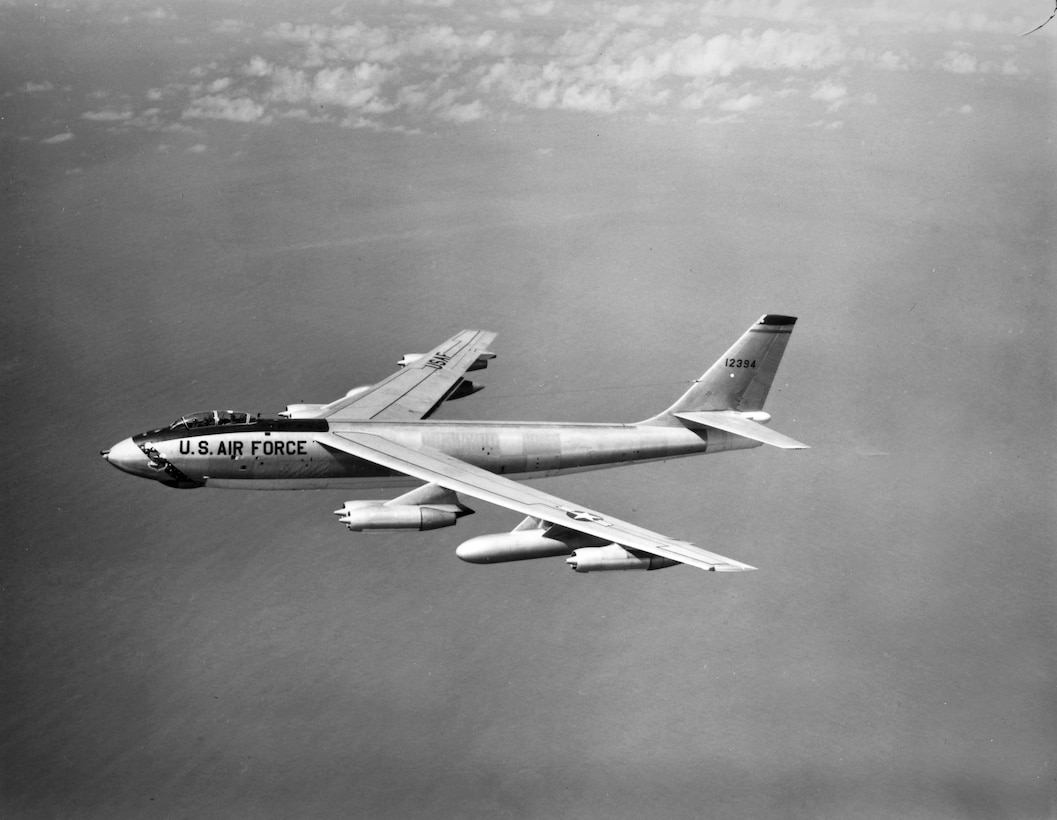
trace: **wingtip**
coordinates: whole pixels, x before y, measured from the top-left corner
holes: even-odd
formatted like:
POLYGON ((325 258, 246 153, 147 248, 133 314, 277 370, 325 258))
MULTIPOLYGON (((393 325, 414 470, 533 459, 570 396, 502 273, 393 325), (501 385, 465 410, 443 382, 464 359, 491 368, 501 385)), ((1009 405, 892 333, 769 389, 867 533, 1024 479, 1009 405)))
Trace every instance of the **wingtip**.
POLYGON ((738 562, 739 563, 723 564, 719 564, 712 567, 712 571, 725 572, 731 572, 752 571, 757 569, 756 567, 738 562))
POLYGON ((790 326, 795 325, 797 318, 792 316, 777 314, 766 314, 760 318, 758 323, 763 325, 786 326, 790 326))

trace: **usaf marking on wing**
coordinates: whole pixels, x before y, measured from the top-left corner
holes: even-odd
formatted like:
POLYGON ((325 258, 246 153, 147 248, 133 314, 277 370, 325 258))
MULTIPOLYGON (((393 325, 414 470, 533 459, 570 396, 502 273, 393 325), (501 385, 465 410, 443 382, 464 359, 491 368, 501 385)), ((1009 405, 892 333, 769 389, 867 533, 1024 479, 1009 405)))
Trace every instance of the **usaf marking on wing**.
POLYGON ((563 510, 569 518, 578 521, 594 522, 603 526, 612 526, 600 515, 583 510, 579 510, 561 506, 557 509, 563 510))
POLYGON ((756 322, 685 394, 663 412, 635 424, 442 421, 429 420, 440 404, 470 395, 482 388, 464 378, 466 373, 485 368, 496 355, 488 350, 496 334, 467 329, 426 354, 405 354, 396 373, 374 385, 356 388, 330 404, 293 404, 273 418, 235 411, 208 411, 184 416, 168 425, 124 439, 101 453, 110 464, 128 473, 177 488, 300 489, 361 489, 419 485, 390 501, 349 500, 335 514, 352 531, 430 530, 450 526, 473 511, 460 500, 459 494, 511 509, 526 517, 510 532, 477 536, 459 545, 456 556, 471 563, 494 563, 564 555, 574 571, 658 569, 682 563, 713 571, 746 571, 754 567, 582 507, 517 482, 525 479, 691 455, 752 448, 764 444, 796 450, 808 446, 765 427, 771 416, 762 410, 796 319, 769 313, 756 322))

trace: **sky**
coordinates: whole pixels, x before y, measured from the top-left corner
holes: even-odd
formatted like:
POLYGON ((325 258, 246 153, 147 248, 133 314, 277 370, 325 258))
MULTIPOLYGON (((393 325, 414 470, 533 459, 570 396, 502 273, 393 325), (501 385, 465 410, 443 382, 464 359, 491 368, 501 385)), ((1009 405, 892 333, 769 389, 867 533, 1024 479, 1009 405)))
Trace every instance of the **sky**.
POLYGON ((1056 396, 1054 22, 1025 37, 1054 10, 1044 2, 733 0, 643 3, 597 2, 31 2, 0 1, 0 400, 7 426, 0 498, 0 812, 6 817, 508 817, 1051 818, 1057 816, 1054 581, 1056 396), (767 406, 776 429, 813 446, 793 454, 769 448, 541 480, 539 488, 760 567, 756 573, 571 573, 560 558, 489 567, 462 564, 453 552, 468 537, 512 529, 521 517, 483 504, 451 530, 374 536, 347 533, 331 515, 350 494, 171 490, 115 472, 97 453, 124 437, 209 407, 275 413, 289 403, 330 401, 467 326, 499 332, 481 393, 445 407, 438 418, 632 422, 665 408, 763 312, 800 317, 767 406))

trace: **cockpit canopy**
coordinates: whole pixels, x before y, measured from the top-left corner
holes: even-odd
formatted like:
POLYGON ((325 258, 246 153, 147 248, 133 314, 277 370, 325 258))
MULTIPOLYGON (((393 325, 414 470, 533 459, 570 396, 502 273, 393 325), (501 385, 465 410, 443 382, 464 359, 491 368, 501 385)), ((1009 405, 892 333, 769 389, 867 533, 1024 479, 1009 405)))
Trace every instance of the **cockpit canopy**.
POLYGON ((181 417, 172 423, 169 428, 170 430, 243 424, 248 424, 256 421, 256 416, 252 414, 227 410, 215 410, 195 413, 181 417))

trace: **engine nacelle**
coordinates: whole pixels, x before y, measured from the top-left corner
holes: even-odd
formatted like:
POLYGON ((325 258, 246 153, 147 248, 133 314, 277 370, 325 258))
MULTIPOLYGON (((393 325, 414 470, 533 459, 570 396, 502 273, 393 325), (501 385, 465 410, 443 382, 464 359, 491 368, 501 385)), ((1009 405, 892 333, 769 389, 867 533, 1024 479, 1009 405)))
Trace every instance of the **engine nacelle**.
POLYGON ((658 556, 634 554, 615 543, 604 547, 590 547, 575 550, 566 562, 576 572, 585 573, 595 571, 634 570, 655 570, 677 565, 678 561, 658 556))
POLYGON ((410 530, 425 531, 454 525, 460 513, 454 510, 438 509, 434 507, 417 505, 395 505, 379 501, 348 501, 342 509, 335 511, 342 523, 346 524, 349 530, 357 532, 410 530))
POLYGON ((467 370, 467 372, 471 372, 479 370, 486 369, 490 360, 496 358, 496 354, 489 351, 487 351, 480 354, 474 362, 467 370))
MULTIPOLYGON (((280 417, 291 419, 308 418, 318 418, 321 413, 332 405, 324 404, 299 403, 288 405, 285 410, 278 413, 280 417)), ((371 384, 350 389, 343 398, 337 401, 343 401, 356 396, 361 395, 371 389, 371 384)), ((336 404, 335 401, 330 404, 336 404)))
POLYGON ((449 393, 445 397, 444 401, 453 401, 471 395, 484 389, 484 385, 476 385, 471 381, 464 379, 460 379, 449 393))
POLYGON ((504 533, 484 535, 472 538, 460 544, 456 551, 457 557, 466 562, 478 564, 485 564, 518 561, 570 554, 574 548, 588 544, 598 544, 599 540, 586 535, 577 535, 568 537, 562 540, 545 536, 549 529, 526 529, 504 533))
POLYGON ((288 405, 286 409, 277 414, 281 417, 290 419, 299 418, 309 418, 316 417, 325 405, 321 404, 309 404, 303 403, 288 405))

